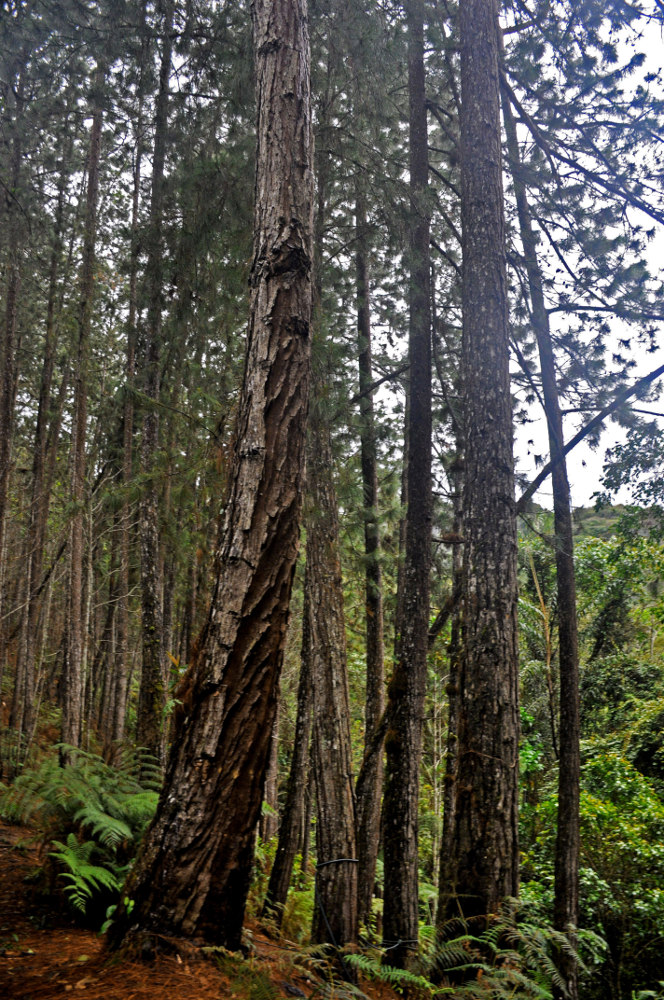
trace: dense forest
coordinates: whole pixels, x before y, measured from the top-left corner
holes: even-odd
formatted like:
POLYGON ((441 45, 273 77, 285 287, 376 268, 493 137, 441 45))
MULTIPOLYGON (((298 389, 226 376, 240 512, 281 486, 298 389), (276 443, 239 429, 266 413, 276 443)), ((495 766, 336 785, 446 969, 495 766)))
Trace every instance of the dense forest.
POLYGON ((358 974, 415 996, 637 1000, 664 998, 664 455, 657 404, 664 287, 659 259, 664 221, 664 82, 660 68, 664 5, 658 0, 5 0, 0 18, 0 817, 29 826, 44 846, 38 891, 104 936, 108 955, 149 959, 184 939, 223 955, 247 949, 247 920, 329 968, 338 996, 358 995, 358 974), (597 448, 609 441, 593 507, 572 509, 567 457, 582 442, 597 448))

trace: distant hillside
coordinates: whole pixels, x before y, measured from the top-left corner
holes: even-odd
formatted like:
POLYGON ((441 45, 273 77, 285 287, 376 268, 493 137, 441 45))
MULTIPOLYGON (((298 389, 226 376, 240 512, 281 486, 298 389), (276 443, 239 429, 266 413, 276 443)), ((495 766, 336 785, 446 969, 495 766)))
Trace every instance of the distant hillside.
POLYGON ((590 537, 601 538, 610 537, 615 531, 617 524, 621 517, 635 508, 627 505, 618 504, 603 507, 598 511, 594 506, 577 508, 573 511, 574 533, 576 537, 590 537))
MULTIPOLYGON (((573 512, 574 535, 578 538, 590 537, 599 538, 607 538, 615 533, 618 523, 624 515, 640 508, 622 504, 604 506, 598 510, 593 506, 576 508, 573 512)), ((522 522, 528 526, 533 520, 540 523, 540 529, 545 523, 549 526, 545 529, 547 533, 553 533, 553 515, 552 511, 532 502, 522 518, 522 522)))

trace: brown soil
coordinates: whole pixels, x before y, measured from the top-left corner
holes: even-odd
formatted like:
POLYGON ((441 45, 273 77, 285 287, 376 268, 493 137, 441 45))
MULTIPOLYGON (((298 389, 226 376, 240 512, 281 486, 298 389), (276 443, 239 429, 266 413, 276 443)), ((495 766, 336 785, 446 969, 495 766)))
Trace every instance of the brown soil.
MULTIPOLYGON (((92 1000, 217 1000, 228 997, 238 1000, 270 1000, 317 996, 339 997, 345 995, 342 987, 321 990, 321 981, 293 962, 298 950, 288 942, 270 940, 257 925, 248 929, 251 955, 248 959, 227 955, 212 961, 185 941, 170 955, 157 955, 151 963, 112 960, 103 950, 103 939, 91 931, 78 928, 65 911, 54 906, 52 901, 40 900, 28 880, 40 863, 37 848, 31 843, 29 830, 0 824, 0 1000, 62 1000, 69 994, 92 1000)), ((362 984, 361 989, 374 1000, 394 1000, 395 994, 382 984, 362 984)))

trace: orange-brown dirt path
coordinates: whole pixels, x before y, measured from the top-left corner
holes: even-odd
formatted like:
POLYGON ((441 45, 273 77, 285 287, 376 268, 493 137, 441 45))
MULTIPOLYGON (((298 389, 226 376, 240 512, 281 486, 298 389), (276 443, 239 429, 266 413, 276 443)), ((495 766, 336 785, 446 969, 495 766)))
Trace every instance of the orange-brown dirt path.
MULTIPOLYGON (((251 928, 252 954, 247 962, 225 961, 223 969, 183 942, 179 954, 159 955, 150 963, 128 961, 114 962, 103 952, 103 939, 93 932, 79 928, 65 910, 55 908, 51 902, 38 899, 27 879, 39 864, 39 854, 28 829, 0 824, 0 1000, 62 1000, 70 995, 88 1000, 218 1000, 225 997, 248 1000, 261 996, 271 999, 321 996, 320 984, 293 963, 288 954, 289 942, 273 942, 256 927, 251 928)), ((371 983, 360 986, 374 1000, 394 1000, 395 994, 383 984, 371 983)), ((327 988, 327 997, 334 996, 337 990, 327 988)))

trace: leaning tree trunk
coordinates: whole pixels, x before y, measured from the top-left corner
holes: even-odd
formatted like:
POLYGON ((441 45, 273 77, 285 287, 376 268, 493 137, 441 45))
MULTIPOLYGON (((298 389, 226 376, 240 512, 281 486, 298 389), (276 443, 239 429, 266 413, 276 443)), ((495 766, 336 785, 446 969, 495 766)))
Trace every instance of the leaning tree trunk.
POLYGON ((74 377, 74 411, 72 420, 71 467, 71 495, 73 510, 71 517, 69 541, 69 588, 66 661, 62 687, 62 742, 74 746, 80 746, 83 712, 84 633, 83 624, 85 617, 83 605, 84 565, 86 438, 88 374, 96 254, 95 250, 101 142, 102 135, 104 70, 98 66, 95 76, 96 104, 93 115, 87 169, 87 196, 81 280, 76 367, 74 377))
POLYGON ((407 488, 406 537, 400 631, 397 641, 397 660, 388 690, 388 729, 386 737, 386 770, 384 804, 384 939, 392 965, 406 966, 418 946, 418 820, 419 778, 428 650, 429 582, 431 556, 431 356, 430 315, 429 220, 427 201, 428 158, 422 1, 412 0, 407 5, 408 29, 410 117, 410 178, 411 190, 409 256, 410 267, 409 312, 410 405, 407 426, 407 488))
POLYGON ((462 104, 460 127, 461 151, 461 202, 463 246, 463 361, 465 450, 463 602, 459 681, 456 804, 450 854, 444 861, 442 918, 494 913, 502 899, 518 892, 518 741, 519 737, 516 542, 506 276, 500 130, 497 0, 467 0, 460 7, 462 104))
POLYGON ((291 588, 298 545, 310 360, 312 226, 313 185, 309 58, 305 0, 255 0, 252 6, 258 101, 256 193, 250 315, 245 373, 239 406, 226 516, 217 555, 217 579, 197 658, 186 676, 180 695, 179 719, 157 813, 123 894, 135 901, 131 915, 121 907, 110 935, 110 947, 118 946, 130 931, 155 935, 196 935, 234 950, 239 946, 284 648, 291 588))
MULTIPOLYGON (((579 915, 580 791, 580 730, 579 669, 572 512, 564 446, 563 428, 549 320, 544 297, 542 274, 537 253, 537 241, 522 171, 516 124, 507 93, 503 90, 503 115, 532 309, 532 323, 538 346, 552 470, 556 564, 560 686, 559 762, 557 835, 555 854, 554 919, 555 928, 569 935, 571 943, 575 945, 579 915)), ((557 965, 566 985, 566 996, 573 1000, 578 997, 578 963, 574 954, 561 949, 557 955, 557 965)))
POLYGON ((310 509, 307 519, 306 545, 307 549, 305 607, 306 628, 310 637, 313 705, 313 768, 317 806, 316 843, 317 862, 312 940, 316 943, 330 943, 337 949, 357 941, 357 862, 355 832, 355 807, 350 730, 350 718, 343 594, 339 549, 338 507, 333 480, 333 462, 329 426, 315 406, 310 423, 307 474, 310 509))

